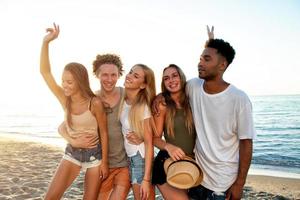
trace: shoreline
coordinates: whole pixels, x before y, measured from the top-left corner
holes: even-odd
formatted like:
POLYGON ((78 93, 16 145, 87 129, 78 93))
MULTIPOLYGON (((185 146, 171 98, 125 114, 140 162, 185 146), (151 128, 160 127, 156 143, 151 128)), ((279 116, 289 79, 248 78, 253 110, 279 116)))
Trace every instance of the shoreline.
MULTIPOLYGON (((261 165, 251 164, 248 174, 249 175, 258 175, 265 176, 278 177, 285 178, 300 179, 300 173, 297 173, 292 170, 285 168, 280 168, 278 167, 261 165)), ((59 148, 64 151, 65 147, 67 143, 61 138, 43 138, 35 136, 28 135, 18 134, 0 133, 0 139, 5 139, 3 138, 14 140, 21 142, 28 142, 39 143, 59 148)))
POLYGON ((285 171, 279 169, 277 170, 273 168, 271 167, 273 166, 267 167, 263 167, 255 165, 251 165, 250 169, 249 170, 248 175, 258 176, 256 175, 262 176, 266 176, 282 178, 299 179, 300 179, 300 174, 296 173, 292 171, 289 172, 285 171))
MULTIPOLYGON (((42 199, 45 193, 57 166, 62 158, 64 145, 58 143, 52 144, 51 141, 43 142, 30 139, 7 137, 0 135, 0 199, 42 199)), ((283 199, 300 199, 300 180, 297 176, 291 177, 280 177, 274 172, 265 174, 261 171, 249 170, 252 172, 248 175, 244 190, 244 199, 271 199, 276 197, 283 199)), ((63 198, 74 199, 82 198, 83 178, 82 172, 79 176, 67 191, 63 198)), ((162 199, 158 194, 157 199, 162 199)), ((127 199, 131 199, 130 194, 127 199)), ((294 173, 287 173, 290 175, 294 173)))

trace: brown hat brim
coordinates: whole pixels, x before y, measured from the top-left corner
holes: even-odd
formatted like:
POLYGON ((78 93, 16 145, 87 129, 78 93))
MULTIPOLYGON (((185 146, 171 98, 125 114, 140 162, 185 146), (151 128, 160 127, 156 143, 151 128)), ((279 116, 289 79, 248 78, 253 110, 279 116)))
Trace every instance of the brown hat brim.
POLYGON ((199 174, 196 181, 192 185, 190 184, 183 185, 181 184, 177 184, 169 182, 168 183, 173 186, 182 189, 186 189, 200 185, 203 179, 203 173, 201 169, 194 159, 191 158, 187 156, 185 156, 184 159, 183 159, 176 161, 175 161, 170 158, 167 159, 164 163, 164 169, 167 176, 167 182, 168 180, 168 169, 173 165, 177 163, 188 162, 193 164, 193 166, 197 166, 194 168, 197 169, 199 173, 199 174))

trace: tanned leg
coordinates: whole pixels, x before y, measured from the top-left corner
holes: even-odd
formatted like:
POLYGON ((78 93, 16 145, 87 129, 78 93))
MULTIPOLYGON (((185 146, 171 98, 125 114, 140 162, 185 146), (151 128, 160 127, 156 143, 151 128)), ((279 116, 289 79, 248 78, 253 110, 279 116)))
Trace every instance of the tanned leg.
POLYGON ((81 167, 71 162, 64 159, 63 158, 51 182, 47 192, 45 196, 45 200, 54 200, 61 199, 64 193, 67 189, 72 183, 78 175, 80 171, 81 167))

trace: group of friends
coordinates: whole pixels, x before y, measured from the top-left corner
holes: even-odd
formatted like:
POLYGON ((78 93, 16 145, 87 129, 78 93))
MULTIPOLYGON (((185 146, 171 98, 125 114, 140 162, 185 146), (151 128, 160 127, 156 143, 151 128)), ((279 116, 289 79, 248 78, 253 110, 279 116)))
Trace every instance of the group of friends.
POLYGON ((171 64, 162 70, 161 93, 157 95, 155 85, 155 76, 153 70, 144 64, 135 64, 126 75, 123 88, 115 85, 124 72, 123 65, 119 56, 114 54, 107 54, 97 55, 93 63, 93 73, 100 82, 100 90, 93 92, 90 87, 87 69, 82 64, 74 62, 67 64, 63 70, 61 87, 55 80, 51 71, 49 52, 49 44, 58 37, 60 30, 58 25, 54 24, 47 32, 43 39, 40 60, 40 72, 49 88, 59 101, 65 113, 65 119, 58 129, 59 133, 68 143, 63 157, 55 173, 45 196, 46 200, 59 200, 79 174, 81 170, 85 170, 83 199, 113 200, 126 199, 131 187, 135 199, 155 199, 155 186, 159 189, 164 199, 168 200, 209 199, 241 199, 252 156, 252 141, 255 136, 252 114, 252 105, 247 95, 242 91, 223 79, 223 74, 234 59, 235 51, 229 43, 221 39, 214 39, 213 28, 208 30, 209 39, 206 43, 198 64, 198 77, 187 81, 183 70, 175 64, 171 64), (171 158, 174 162, 182 159, 186 156, 193 158, 200 167, 203 173, 203 179, 200 185, 187 189, 180 189, 172 186, 167 182, 163 164, 166 159, 171 158), (154 156, 154 147, 159 149, 158 155, 154 156))

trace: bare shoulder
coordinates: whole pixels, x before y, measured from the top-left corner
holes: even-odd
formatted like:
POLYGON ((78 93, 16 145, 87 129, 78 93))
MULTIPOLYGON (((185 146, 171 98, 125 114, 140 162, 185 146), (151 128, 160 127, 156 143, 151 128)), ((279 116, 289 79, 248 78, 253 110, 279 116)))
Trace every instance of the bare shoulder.
POLYGON ((100 97, 96 96, 97 97, 93 97, 92 102, 91 102, 93 106, 94 107, 98 108, 102 108, 103 104, 102 105, 102 101, 100 97))

